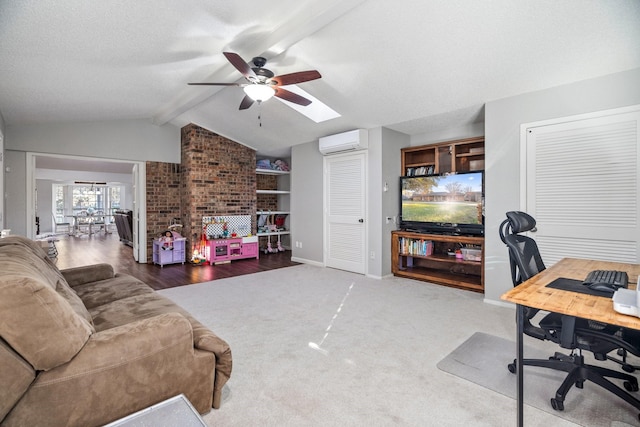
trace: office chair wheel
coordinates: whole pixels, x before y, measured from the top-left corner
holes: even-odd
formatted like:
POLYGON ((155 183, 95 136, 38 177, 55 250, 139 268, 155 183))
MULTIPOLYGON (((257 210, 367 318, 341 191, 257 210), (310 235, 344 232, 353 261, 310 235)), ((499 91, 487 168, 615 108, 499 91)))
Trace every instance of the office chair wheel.
POLYGON ((632 366, 628 364, 623 364, 622 367, 623 370, 629 373, 631 373, 635 371, 635 368, 632 366))
POLYGON ((513 363, 511 363, 507 366, 510 373, 515 374, 517 372, 517 368, 515 362, 513 363))
POLYGON ((630 392, 636 392, 639 390, 639 386, 637 382, 635 382, 625 381, 623 384, 625 389, 630 392))
POLYGON ((564 410, 564 406, 563 401, 559 400, 555 398, 551 398, 550 400, 552 408, 555 410, 559 411, 563 411, 564 410))

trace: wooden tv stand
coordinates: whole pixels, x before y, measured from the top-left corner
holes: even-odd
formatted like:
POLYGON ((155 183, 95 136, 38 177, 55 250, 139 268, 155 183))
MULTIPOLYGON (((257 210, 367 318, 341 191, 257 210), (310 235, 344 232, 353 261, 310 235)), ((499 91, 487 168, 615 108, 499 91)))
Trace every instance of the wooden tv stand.
POLYGON ((480 292, 484 292, 484 238, 480 237, 437 234, 427 234, 415 232, 399 231, 393 231, 391 240, 392 264, 392 273, 397 276, 432 282, 449 286, 480 292), (460 259, 449 255, 449 251, 469 246, 480 249, 480 261, 460 259), (425 247, 428 241, 432 242, 432 254, 425 254, 420 249, 411 251, 408 247, 413 243, 413 248, 425 247))

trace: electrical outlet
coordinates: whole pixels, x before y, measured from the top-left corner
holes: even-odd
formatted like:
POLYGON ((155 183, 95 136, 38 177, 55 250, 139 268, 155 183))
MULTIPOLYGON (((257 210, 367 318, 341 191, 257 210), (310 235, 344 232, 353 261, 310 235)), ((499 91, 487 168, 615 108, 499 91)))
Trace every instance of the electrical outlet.
POLYGON ((386 224, 389 224, 391 221, 392 219, 393 218, 388 216, 384 219, 386 220, 386 224))
POLYGON ((301 241, 297 242, 299 243, 299 246, 297 247, 302 248, 302 242, 301 241))
POLYGON ((370 252, 370 257, 371 259, 375 259, 375 252, 373 251, 370 252))

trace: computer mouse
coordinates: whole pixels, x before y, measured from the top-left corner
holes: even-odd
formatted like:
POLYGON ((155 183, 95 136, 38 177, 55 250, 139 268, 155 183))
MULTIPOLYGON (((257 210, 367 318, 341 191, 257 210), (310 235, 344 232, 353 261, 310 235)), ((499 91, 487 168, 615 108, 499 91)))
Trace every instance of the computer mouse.
POLYGON ((607 283, 599 282, 595 282, 588 285, 589 289, 597 291, 611 293, 615 292, 616 289, 614 285, 607 283))

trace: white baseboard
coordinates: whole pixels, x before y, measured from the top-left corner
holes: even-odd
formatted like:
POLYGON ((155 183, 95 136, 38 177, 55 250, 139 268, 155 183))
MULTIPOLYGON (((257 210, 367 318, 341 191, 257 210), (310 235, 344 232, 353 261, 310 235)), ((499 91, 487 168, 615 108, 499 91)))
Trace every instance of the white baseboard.
POLYGON ((322 262, 315 261, 301 258, 296 257, 292 257, 291 260, 291 261, 300 263, 307 264, 319 267, 325 267, 324 263, 322 262))

